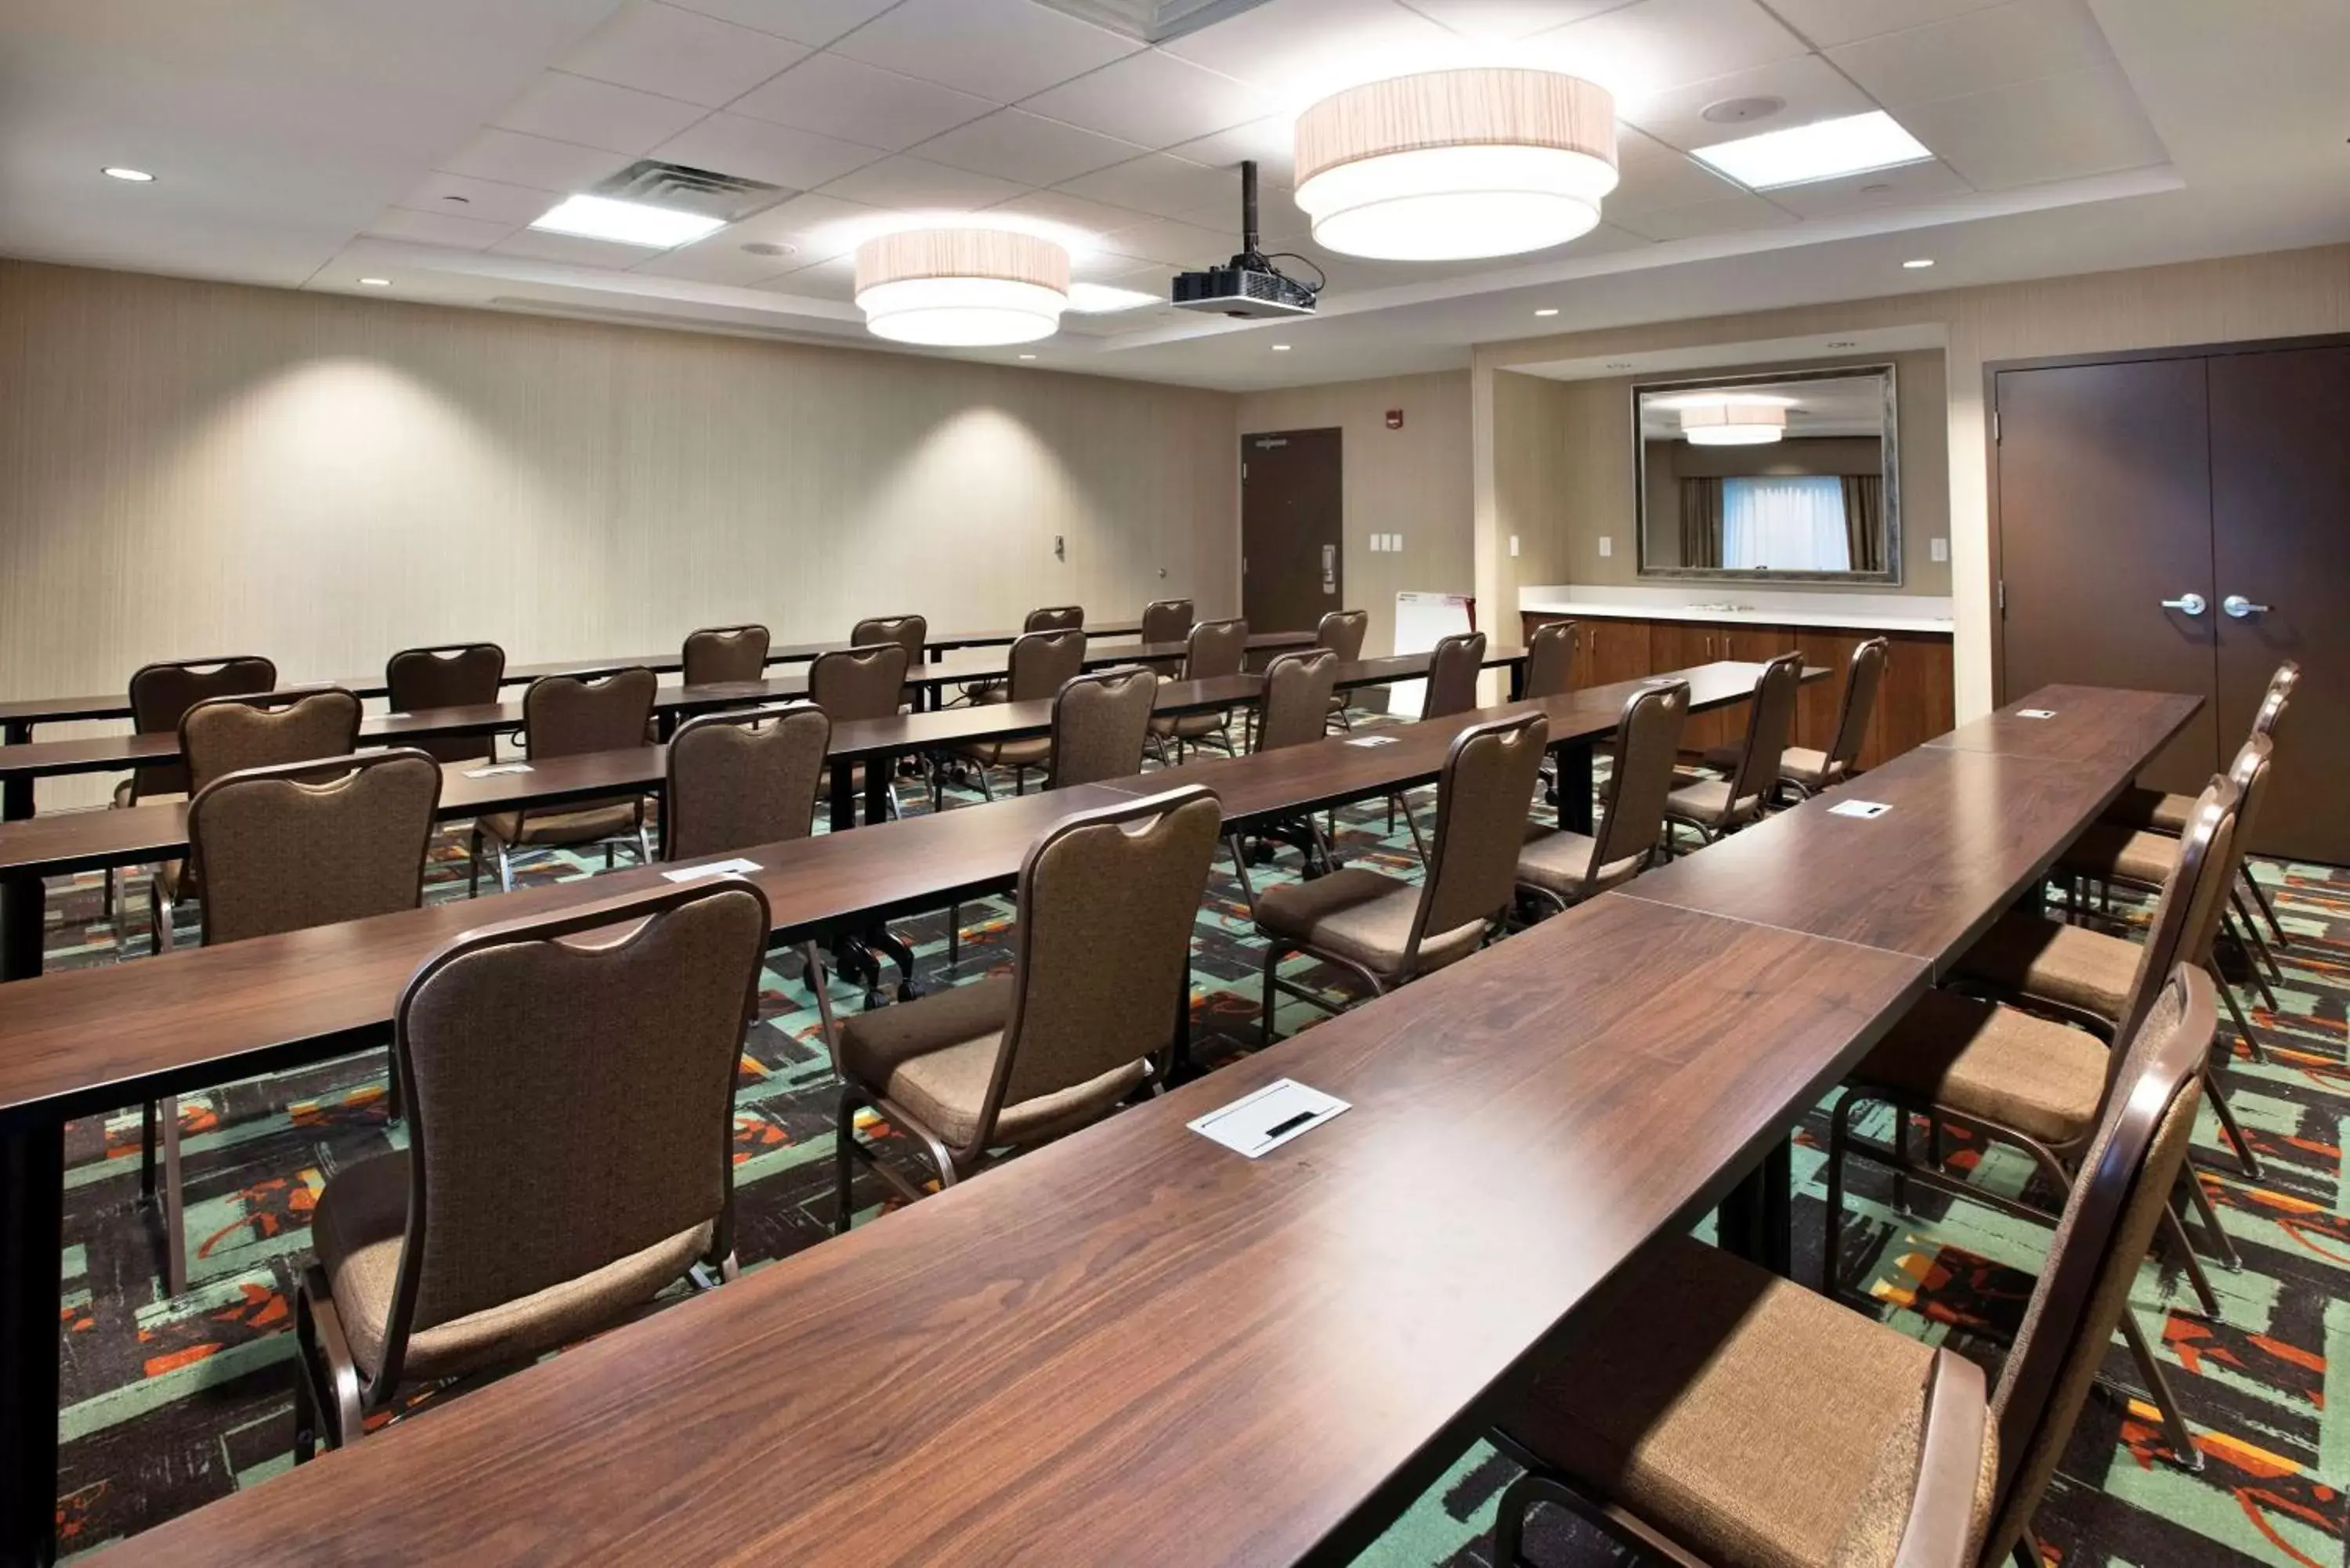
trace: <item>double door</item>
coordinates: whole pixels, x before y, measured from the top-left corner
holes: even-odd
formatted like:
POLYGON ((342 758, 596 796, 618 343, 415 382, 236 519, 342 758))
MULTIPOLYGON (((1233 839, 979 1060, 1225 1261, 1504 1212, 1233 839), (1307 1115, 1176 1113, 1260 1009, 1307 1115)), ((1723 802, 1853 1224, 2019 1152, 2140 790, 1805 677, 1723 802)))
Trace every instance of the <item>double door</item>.
POLYGON ((1995 516, 2000 552, 2000 690, 2004 701, 2054 680, 2186 691, 2207 699, 2194 721, 2142 775, 2156 787, 2193 794, 2233 757, 2274 670, 2288 658, 2303 666, 2299 697, 2278 734, 2277 769, 2252 843, 2262 852, 2350 865, 2350 813, 2342 809, 2339 782, 2350 762, 2350 728, 2338 722, 2350 676, 2350 344, 2207 351, 1996 371, 1995 516))

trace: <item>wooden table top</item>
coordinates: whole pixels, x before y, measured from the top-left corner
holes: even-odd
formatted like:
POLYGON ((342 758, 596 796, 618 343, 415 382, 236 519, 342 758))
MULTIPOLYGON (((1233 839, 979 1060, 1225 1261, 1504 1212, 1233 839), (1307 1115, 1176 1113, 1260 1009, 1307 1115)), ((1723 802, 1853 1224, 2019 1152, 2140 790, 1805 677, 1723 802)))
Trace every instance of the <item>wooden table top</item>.
POLYGON ((2164 744, 2187 724, 2202 704, 2200 697, 2175 693, 2058 684, 2048 686, 1925 743, 1931 746, 2041 756, 2076 762, 2129 761, 2132 766, 2141 764, 2161 747, 2145 748, 2144 737, 2158 732, 2164 744), (2027 709, 2049 712, 2054 716, 2037 720, 2021 716, 2027 709))
POLYGON ((1400 1490, 1422 1485, 1486 1417, 1488 1392, 1651 1235, 1689 1225, 1916 997, 1925 970, 1892 954, 1610 897, 1005 1166, 144 1533, 106 1560, 179 1563, 612 1560, 651 1553, 674 1562, 1288 1563, 1363 1532, 1400 1490), (1186 1130, 1186 1121, 1285 1075, 1342 1097, 1353 1109, 1254 1162, 1186 1130), (1461 1163, 1496 1147, 1512 1150, 1510 1180, 1475 1203, 1461 1199, 1461 1163))

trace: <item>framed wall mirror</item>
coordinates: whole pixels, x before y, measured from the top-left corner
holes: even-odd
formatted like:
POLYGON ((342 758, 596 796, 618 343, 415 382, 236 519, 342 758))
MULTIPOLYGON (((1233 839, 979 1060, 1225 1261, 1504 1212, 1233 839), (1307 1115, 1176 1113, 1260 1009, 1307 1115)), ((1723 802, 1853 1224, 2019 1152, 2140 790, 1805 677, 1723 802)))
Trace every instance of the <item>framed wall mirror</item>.
POLYGON ((1638 574, 1645 577, 1899 585, 1901 577, 1895 369, 1890 363, 1634 386, 1632 390, 1638 509, 1638 574))

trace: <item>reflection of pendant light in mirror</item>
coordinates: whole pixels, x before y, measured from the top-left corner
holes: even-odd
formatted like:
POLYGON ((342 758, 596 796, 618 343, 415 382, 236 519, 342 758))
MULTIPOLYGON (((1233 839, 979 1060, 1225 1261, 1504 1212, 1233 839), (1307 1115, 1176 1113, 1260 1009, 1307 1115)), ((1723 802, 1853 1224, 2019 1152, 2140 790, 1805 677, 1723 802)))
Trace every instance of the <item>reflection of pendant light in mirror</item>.
POLYGON ((1401 77, 1346 89, 1311 107, 1298 120, 1295 132, 1296 202, 1311 218, 1315 242, 1346 254, 1403 260, 1460 259, 1510 254, 1557 245, 1589 232, 1599 222, 1601 199, 1617 184, 1613 99, 1605 88, 1556 72, 1513 68, 1466 68, 1401 77))
POLYGON ((878 236, 860 244, 856 254, 856 299, 873 334, 891 340, 936 346, 975 347, 1028 342, 1053 335, 1068 299, 1068 252, 1052 241, 1015 231, 971 228, 910 231, 878 236))
POLYGON ((1787 421, 1785 410, 1779 406, 1726 402, 1690 403, 1679 410, 1683 436, 1690 444, 1720 446, 1770 444, 1783 439, 1787 421))

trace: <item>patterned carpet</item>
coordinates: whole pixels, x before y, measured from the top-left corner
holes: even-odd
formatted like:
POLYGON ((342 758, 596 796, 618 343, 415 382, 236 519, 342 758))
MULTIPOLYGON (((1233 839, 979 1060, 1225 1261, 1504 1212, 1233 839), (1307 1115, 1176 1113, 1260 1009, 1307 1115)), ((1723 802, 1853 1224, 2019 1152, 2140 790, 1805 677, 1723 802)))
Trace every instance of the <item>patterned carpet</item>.
MULTIPOLYGON (((2328 1411, 2328 1364, 2350 1355, 2350 1199, 2343 1191, 2340 1123, 2350 1100, 2345 1003, 2350 1003, 2350 873, 2266 862, 2259 867, 2293 936, 2276 1012, 2253 1013, 2270 1061, 2234 1060, 2230 1096, 2267 1165, 2258 1184, 2237 1176, 2204 1116, 2205 1179, 2246 1262, 2241 1273, 2213 1268, 2226 1321, 2204 1321, 2181 1280, 2146 1272, 2135 1306, 2164 1353, 2207 1461, 2199 1476, 2168 1463, 2149 1407, 2093 1399, 2039 1522, 2054 1563, 2070 1568, 2262 1563, 2346 1568, 2345 1483, 2350 1483, 2350 1423, 2328 1411)), ((290 1466, 290 1298, 316 1195, 333 1171, 397 1143, 383 1116, 383 1058, 375 1054, 182 1099, 192 1287, 177 1301, 163 1296, 152 1217, 139 1202, 137 1108, 68 1129, 60 1532, 68 1552, 88 1551, 290 1466)), ((1898 1327, 1995 1364, 2002 1334, 2019 1318, 2047 1233, 1979 1207, 1919 1194, 1908 1216, 1893 1212, 1881 1178, 1858 1174, 1837 1253, 1841 1276, 1898 1327)), ((778 955, 741 1064, 736 1135, 739 1250, 748 1269, 822 1241, 832 1212, 829 1070, 795 961, 778 955)), ((1203 1060, 1226 1059, 1256 1044, 1256 948, 1227 861, 1201 912, 1194 951, 1194 1044, 1203 1060)), ((1379 1565, 1487 1564, 1492 1509, 1513 1468, 1479 1443, 1363 1559, 1379 1565)), ((120 925, 130 953, 119 952, 93 877, 51 887, 50 965, 104 964, 144 952, 143 890, 120 925)), ((1352 862, 1416 876, 1409 839, 1376 803, 1340 815, 1342 853, 1352 862)), ((1625 1560, 1555 1511, 1537 1514, 1528 1550, 1543 1564, 1597 1564, 1625 1560)), ((1817 1282, 1821 1249, 1820 1156, 1798 1147, 1797 1278, 1817 1282)), ((958 980, 1006 961, 1004 906, 967 905, 958 980)), ((1951 1168, 2011 1192, 2025 1179, 2020 1159, 1955 1145, 1951 1168)), ((428 897, 464 897, 463 841, 452 832, 435 841, 428 897)), ((921 955, 925 987, 945 981, 943 916, 900 924, 921 955)), ((602 859, 550 854, 528 865, 529 883, 590 875, 602 859)), ((1311 1025, 1313 1009, 1284 1001, 1284 1031, 1311 1025)), ((1337 978, 1301 962, 1299 977, 1337 992, 1337 978)), ((855 1194, 862 1213, 879 1212, 879 1183, 855 1194)), ((2108 1370, 2132 1380, 2118 1349, 2108 1370)))

